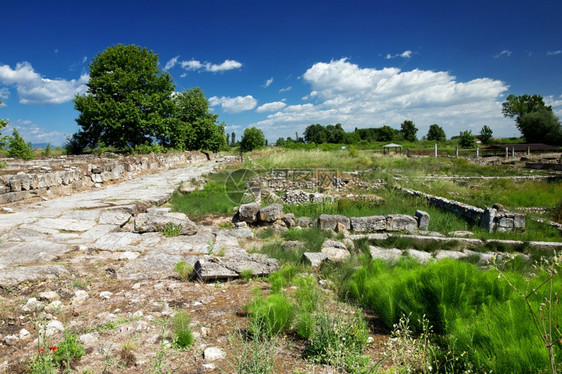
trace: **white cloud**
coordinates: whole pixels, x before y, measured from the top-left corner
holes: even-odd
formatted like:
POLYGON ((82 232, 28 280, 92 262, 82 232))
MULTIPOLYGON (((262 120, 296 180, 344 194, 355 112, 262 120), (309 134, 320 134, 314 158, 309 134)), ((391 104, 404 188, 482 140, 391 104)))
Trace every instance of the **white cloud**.
POLYGON ((393 55, 387 54, 385 57, 385 59, 390 59, 399 57, 406 58, 411 58, 413 52, 409 50, 407 50, 403 52, 402 53, 393 55))
POLYGON ((255 111, 261 113, 266 112, 270 112, 279 110, 284 108, 288 105, 283 102, 279 101, 277 102, 273 102, 264 104, 260 106, 255 111))
POLYGON ((242 63, 232 60, 227 59, 223 63, 219 64, 214 64, 207 62, 202 63, 201 61, 193 59, 188 61, 179 61, 179 56, 176 56, 168 61, 165 66, 165 70, 169 70, 178 64, 186 71, 194 71, 217 72, 221 72, 231 70, 238 69, 242 67, 242 63))
POLYGON ((491 57, 498 58, 505 56, 510 57, 512 53, 512 51, 507 50, 503 50, 500 52, 496 54, 491 57))
POLYGON ((84 93, 87 89, 86 84, 90 77, 86 74, 81 75, 79 79, 68 80, 58 79, 50 79, 44 78, 36 72, 34 70, 30 63, 26 62, 16 64, 15 70, 8 65, 0 65, 0 83, 10 86, 15 85, 21 104, 60 104, 72 100, 75 95, 84 93))
POLYGON ((179 57, 180 56, 176 56, 168 61, 165 65, 164 70, 168 70, 172 68, 178 63, 179 57))
POLYGON ((545 104, 552 107, 554 113, 557 117, 562 118, 562 95, 561 95, 557 98, 553 95, 548 96, 544 97, 545 104))
POLYGON ((88 61, 88 57, 86 56, 84 56, 82 60, 82 64, 86 63, 88 61))
POLYGON ((0 88, 0 99, 5 100, 9 97, 10 93, 9 89, 6 87, 2 87, 4 88, 0 88))
POLYGON ((272 77, 266 81, 264 85, 265 88, 269 87, 273 82, 274 78, 272 77))
POLYGON ((562 54, 562 50, 557 50, 555 51, 547 51, 546 55, 549 56, 554 56, 562 54))
POLYGON ((209 99, 210 106, 221 106, 222 110, 229 113, 236 113, 244 111, 251 110, 257 106, 257 100, 250 95, 248 95, 243 97, 242 96, 234 97, 235 98, 227 97, 220 97, 214 96, 209 99))
POLYGON ((279 92, 280 93, 282 93, 290 91, 292 88, 292 86, 288 86, 288 87, 280 89, 279 92))
POLYGON ((413 120, 418 128, 420 137, 426 134, 430 124, 436 123, 443 126, 448 136, 456 135, 462 130, 473 128, 478 130, 485 124, 489 126, 500 136, 513 136, 518 135, 512 120, 504 118, 501 113, 502 97, 509 88, 504 82, 484 77, 464 82, 457 81, 456 77, 447 72, 415 69, 410 71, 402 71, 398 68, 390 67, 381 69, 363 68, 344 59, 316 63, 303 74, 303 81, 310 85, 311 93, 304 99, 315 98, 315 103, 288 106, 268 115, 267 118, 254 124, 278 136, 290 136, 295 130, 301 132, 312 123, 330 124, 341 123, 347 131, 351 131, 356 127, 379 127, 387 124, 399 129, 400 123, 406 119, 413 120), (287 128, 287 133, 279 132, 281 128, 287 128))

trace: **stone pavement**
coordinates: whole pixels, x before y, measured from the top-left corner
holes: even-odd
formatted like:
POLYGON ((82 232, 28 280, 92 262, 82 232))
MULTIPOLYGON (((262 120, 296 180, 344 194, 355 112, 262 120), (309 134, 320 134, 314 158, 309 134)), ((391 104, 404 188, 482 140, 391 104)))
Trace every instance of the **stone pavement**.
POLYGON ((209 254, 216 248, 235 250, 238 246, 238 240, 226 230, 220 232, 215 228, 200 228, 196 235, 167 238, 160 233, 134 233, 132 222, 134 216, 144 211, 149 206, 160 205, 168 200, 181 183, 211 172, 218 164, 214 161, 208 161, 181 168, 144 176, 130 181, 47 201, 14 207, 14 213, 0 214, 0 287, 8 289, 29 281, 65 276, 77 277, 87 272, 89 266, 94 266, 107 260, 119 262, 114 275, 119 278, 146 278, 166 276, 173 273, 174 265, 181 260, 194 264, 197 255, 209 254))

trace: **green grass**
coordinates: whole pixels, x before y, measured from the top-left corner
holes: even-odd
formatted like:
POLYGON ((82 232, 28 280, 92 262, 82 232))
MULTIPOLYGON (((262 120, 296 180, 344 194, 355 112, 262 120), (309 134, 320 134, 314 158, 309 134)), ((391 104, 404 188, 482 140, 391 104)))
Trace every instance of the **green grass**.
POLYGON ((258 291, 254 297, 246 307, 249 316, 251 321, 251 326, 254 326, 255 333, 255 326, 260 326, 260 331, 264 331, 266 335, 271 337, 276 335, 283 331, 287 330, 292 326, 294 306, 285 296, 279 293, 272 294, 264 298, 258 291))
MULTIPOLYGON (((476 266, 458 261, 446 260, 423 266, 404 258, 394 267, 380 261, 375 261, 357 271, 349 282, 349 294, 362 305, 375 311, 390 329, 404 315, 409 315, 415 330, 420 331, 422 327, 414 323, 427 317, 436 334, 441 336, 448 349, 457 352, 467 352, 471 363, 479 370, 516 373, 539 372, 549 367, 548 353, 531 319, 525 301, 503 277, 498 277, 497 270, 480 270, 476 266)), ((525 279, 526 275, 518 272, 504 273, 509 282, 520 290, 537 289, 537 293, 529 297, 532 309, 538 311, 545 298, 549 298, 548 287, 538 287, 547 277, 546 273, 538 271, 533 278, 525 279)), ((562 309, 555 308, 551 319, 555 325, 562 322, 562 309)), ((562 277, 559 273, 554 280, 554 290, 562 288, 562 277)), ((559 358, 562 350, 558 345, 554 350, 559 358)))
POLYGON ((510 210, 519 207, 541 207, 552 208, 560 203, 562 194, 562 180, 547 181, 543 180, 517 180, 505 179, 483 180, 426 180, 412 179, 403 182, 404 187, 411 188, 435 195, 477 206, 481 208, 489 207, 498 202, 510 210))
POLYGON ((187 312, 183 311, 177 311, 172 319, 171 325, 173 330, 173 341, 176 346, 182 349, 186 349, 192 344, 194 343, 195 339, 191 330, 190 326, 191 318, 187 312))

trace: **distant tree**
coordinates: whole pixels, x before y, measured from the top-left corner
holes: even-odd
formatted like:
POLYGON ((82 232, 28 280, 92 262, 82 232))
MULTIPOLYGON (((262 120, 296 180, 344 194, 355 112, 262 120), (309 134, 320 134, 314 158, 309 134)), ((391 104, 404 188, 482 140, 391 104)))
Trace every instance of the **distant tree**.
POLYGON ((377 129, 378 130, 377 132, 376 141, 390 141, 394 140, 397 136, 399 132, 399 131, 396 130, 389 126, 385 125, 377 129))
POLYGON ((471 130, 468 130, 461 132, 459 138, 459 146, 462 148, 472 148, 476 146, 476 137, 473 135, 471 130))
POLYGON ((278 138, 276 142, 276 146, 281 146, 285 145, 285 139, 283 137, 279 137, 281 138, 278 138))
POLYGON ((562 144, 562 128, 559 120, 554 114, 551 106, 547 106, 540 95, 527 95, 517 96, 510 94, 502 105, 502 112, 505 117, 515 118, 516 125, 527 142, 542 142, 550 144, 562 144))
POLYGON ((427 135, 427 140, 439 142, 446 141, 446 136, 445 132, 442 127, 436 124, 432 124, 429 128, 427 135))
MULTIPOLYGON (((0 136, 0 148, 4 148, 8 139, 8 136, 0 136)), ((9 121, 5 119, 0 119, 0 133, 9 123, 9 121)), ((0 100, 0 105, 1 107, 2 103, 0 100)))
MULTIPOLYGON (((134 45, 125 45, 119 44, 106 49, 95 57, 90 65, 89 79, 87 92, 74 98, 75 108, 80 113, 77 122, 81 129, 73 141, 80 141, 82 146, 95 146, 102 141, 107 146, 123 148, 132 148, 137 145, 151 144, 154 138, 162 140, 168 138, 170 142, 177 145, 182 142, 170 139, 170 128, 177 124, 174 120, 173 115, 175 108, 172 96, 175 88, 170 74, 161 70, 158 63, 158 56, 151 51, 134 45)), ((175 131, 173 135, 178 135, 182 131, 175 131)))
POLYGON ((328 138, 328 134, 327 129, 323 126, 319 124, 314 124, 306 127, 304 134, 304 139, 306 143, 311 143, 322 144, 327 142, 328 138))
POLYGON ((401 129, 400 131, 406 141, 414 142, 418 140, 417 139, 416 134, 418 130, 415 126, 413 122, 414 121, 406 120, 401 124, 401 129))
POLYGON ((234 146, 236 145, 236 138, 234 130, 231 134, 231 145, 234 146))
POLYGON ((480 141, 484 144, 488 144, 490 141, 492 137, 493 132, 491 128, 486 125, 484 125, 480 131, 479 137, 480 141))
POLYGON ((550 144, 557 144, 562 145, 562 128, 559 119, 550 111, 539 111, 537 112, 532 112, 522 115, 519 119, 519 127, 527 142, 538 142, 550 144))
POLYGON ((265 145, 265 138, 262 130, 255 127, 245 128, 243 136, 241 140, 240 149, 243 152, 249 152, 265 145))
POLYGON ((358 132, 354 131, 355 132, 346 132, 345 134, 343 143, 348 144, 356 144, 360 142, 361 140, 360 136, 359 136, 358 132))
POLYGON ((18 158, 25 160, 30 160, 34 159, 34 153, 32 149, 31 143, 26 143, 23 137, 19 133, 18 129, 14 127, 12 135, 8 141, 9 150, 8 151, 8 157, 18 158))

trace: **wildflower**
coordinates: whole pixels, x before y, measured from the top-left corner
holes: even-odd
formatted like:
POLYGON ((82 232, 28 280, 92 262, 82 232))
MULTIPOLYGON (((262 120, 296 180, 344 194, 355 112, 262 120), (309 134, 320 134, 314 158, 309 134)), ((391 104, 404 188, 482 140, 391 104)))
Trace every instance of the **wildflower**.
POLYGON ((45 351, 44 350, 42 347, 39 351, 40 355, 41 354, 45 351))
POLYGON ((48 349, 51 351, 56 351, 57 349, 56 345, 51 347, 48 349))

